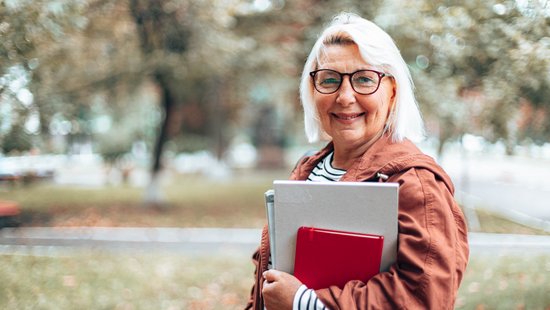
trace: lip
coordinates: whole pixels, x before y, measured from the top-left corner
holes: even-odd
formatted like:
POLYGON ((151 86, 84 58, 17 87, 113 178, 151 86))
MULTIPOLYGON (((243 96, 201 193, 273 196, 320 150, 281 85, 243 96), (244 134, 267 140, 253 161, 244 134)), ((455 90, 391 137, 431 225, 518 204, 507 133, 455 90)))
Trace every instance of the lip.
POLYGON ((332 116, 339 121, 347 123, 350 123, 365 115, 365 112, 361 112, 357 113, 331 113, 332 116))

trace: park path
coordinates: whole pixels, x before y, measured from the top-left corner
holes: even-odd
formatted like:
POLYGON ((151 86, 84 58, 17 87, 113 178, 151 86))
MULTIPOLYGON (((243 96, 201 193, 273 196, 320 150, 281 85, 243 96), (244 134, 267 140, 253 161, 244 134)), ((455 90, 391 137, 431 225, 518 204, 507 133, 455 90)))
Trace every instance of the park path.
MULTIPOLYGON (((67 227, 59 228, 37 227, 5 228, 0 230, 0 254, 13 254, 45 256, 66 255, 78 250, 86 249, 114 251, 167 251, 189 255, 209 255, 213 254, 236 255, 247 255, 252 253, 259 243, 261 233, 260 229, 232 228, 182 228, 90 227, 67 227)), ((529 235, 478 233, 469 233, 469 239, 471 255, 550 255, 550 235, 529 235)))
POLYGON ((463 206, 475 209, 483 209, 498 214, 515 222, 544 231, 550 232, 550 182, 548 182, 548 172, 550 172, 550 158, 533 158, 517 156, 500 156, 492 154, 480 154, 464 157, 457 153, 452 153, 440 160, 442 165, 452 178, 456 189, 456 196, 463 206))

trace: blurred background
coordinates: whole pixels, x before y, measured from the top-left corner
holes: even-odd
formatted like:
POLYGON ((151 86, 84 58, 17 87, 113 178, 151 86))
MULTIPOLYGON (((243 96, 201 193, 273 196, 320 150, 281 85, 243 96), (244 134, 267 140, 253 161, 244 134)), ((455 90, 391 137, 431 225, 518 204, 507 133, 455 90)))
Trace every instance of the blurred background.
POLYGON ((241 309, 253 280, 250 256, 265 220, 263 194, 274 179, 285 179, 303 153, 323 146, 308 144, 303 133, 303 116, 297 92, 302 66, 320 30, 337 12, 352 11, 377 23, 393 37, 410 67, 428 135, 418 146, 438 160, 452 177, 473 237, 489 239, 473 247, 471 265, 460 292, 457 309, 549 309, 550 265, 548 238, 550 234, 550 89, 550 2, 542 0, 481 1, 223 0, 2 0, 0 4, 0 227, 0 307, 4 308, 231 309, 241 309), (204 251, 193 251, 180 237, 196 227, 205 233, 234 232, 244 229, 256 237, 243 249, 229 246, 240 241, 224 241, 204 251), (94 238, 94 227, 111 228, 110 238, 94 238), (173 242, 158 236, 176 232, 180 238, 173 242), (143 228, 127 240, 125 228, 143 228), (177 246, 168 248, 146 243, 152 240, 177 246), (533 244, 527 250, 516 244, 533 244))

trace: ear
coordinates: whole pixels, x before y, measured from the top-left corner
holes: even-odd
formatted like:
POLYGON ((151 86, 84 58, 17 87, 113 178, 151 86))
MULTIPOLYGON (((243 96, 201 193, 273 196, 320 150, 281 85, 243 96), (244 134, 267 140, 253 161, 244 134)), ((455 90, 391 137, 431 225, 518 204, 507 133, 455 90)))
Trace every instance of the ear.
POLYGON ((388 117, 394 111, 394 107, 396 103, 396 95, 397 89, 396 91, 397 86, 396 85, 395 80, 392 76, 391 80, 392 84, 391 96, 390 99, 390 103, 388 106, 388 117))

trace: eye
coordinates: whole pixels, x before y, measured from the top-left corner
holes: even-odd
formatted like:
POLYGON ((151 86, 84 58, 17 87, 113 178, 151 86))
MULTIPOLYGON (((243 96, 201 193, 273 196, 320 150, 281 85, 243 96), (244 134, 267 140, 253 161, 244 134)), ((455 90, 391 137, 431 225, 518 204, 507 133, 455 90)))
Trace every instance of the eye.
POLYGON ((376 84, 376 79, 373 77, 367 74, 360 74, 354 77, 354 82, 363 85, 367 85, 376 84))
POLYGON ((320 82, 321 85, 328 85, 339 84, 340 82, 338 78, 332 77, 326 77, 328 78, 323 78, 320 82))

